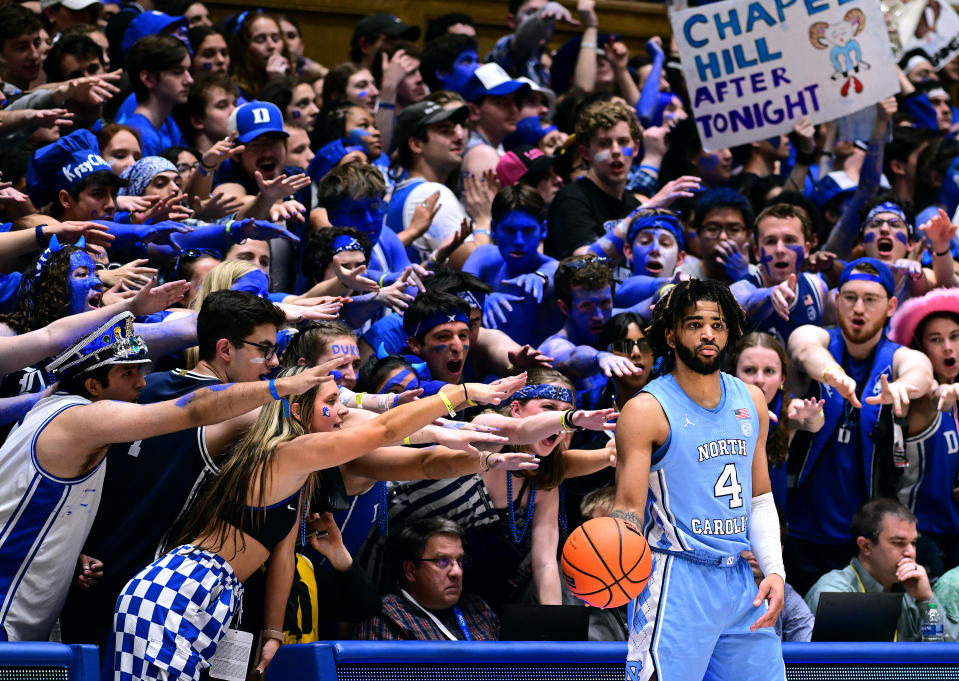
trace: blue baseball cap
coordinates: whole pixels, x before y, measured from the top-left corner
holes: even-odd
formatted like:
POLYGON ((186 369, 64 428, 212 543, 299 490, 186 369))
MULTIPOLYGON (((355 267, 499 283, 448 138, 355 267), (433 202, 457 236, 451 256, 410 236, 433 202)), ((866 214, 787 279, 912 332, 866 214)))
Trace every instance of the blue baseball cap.
POLYGON ((290 135, 284 130, 282 113, 276 105, 268 102, 253 100, 236 108, 230 117, 228 124, 228 132, 237 131, 236 141, 241 144, 245 144, 264 134, 270 134, 285 138, 290 135))
POLYGON ((34 206, 41 207, 53 202, 61 189, 68 190, 85 178, 95 173, 103 171, 109 172, 119 187, 121 183, 120 178, 113 172, 111 166, 101 157, 97 138, 90 132, 82 128, 36 151, 29 162, 26 177, 26 190, 34 206))
POLYGON ((516 130, 508 135, 503 141, 504 148, 509 151, 522 146, 534 146, 540 142, 546 135, 558 129, 556 125, 543 125, 539 117, 534 115, 521 119, 517 123, 516 130))
POLYGON ((468 79, 463 92, 464 99, 468 102, 475 102, 484 96, 504 96, 530 89, 529 85, 521 81, 512 79, 500 65, 493 63, 488 63, 478 67, 468 79))
POLYGON ((189 29, 189 19, 184 16, 174 16, 158 11, 150 11, 139 14, 130 21, 123 35, 122 44, 122 49, 125 53, 140 39, 149 35, 156 35, 166 32, 182 39, 189 45, 185 39, 185 35, 177 35, 180 30, 184 32, 189 29), (179 30, 167 30, 174 26, 179 30))
POLYGON ((894 280, 893 275, 889 267, 884 263, 876 259, 867 257, 862 257, 846 264, 842 271, 839 281, 838 288, 841 289, 846 282, 853 280, 861 280, 872 281, 881 284, 891 298, 894 294, 894 280), (868 264, 875 268, 879 274, 877 275, 864 272, 854 272, 855 269, 864 264, 868 264))

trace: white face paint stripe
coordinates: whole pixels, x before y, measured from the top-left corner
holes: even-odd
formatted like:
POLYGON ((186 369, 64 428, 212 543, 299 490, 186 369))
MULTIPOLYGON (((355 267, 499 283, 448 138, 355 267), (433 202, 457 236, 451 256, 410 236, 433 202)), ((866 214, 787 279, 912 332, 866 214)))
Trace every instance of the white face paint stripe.
POLYGON ((266 360, 262 357, 253 357, 248 361, 252 364, 265 364, 266 360))
POLYGON ((610 157, 612 153, 608 150, 602 150, 593 155, 593 161, 596 163, 601 163, 607 161, 610 157))

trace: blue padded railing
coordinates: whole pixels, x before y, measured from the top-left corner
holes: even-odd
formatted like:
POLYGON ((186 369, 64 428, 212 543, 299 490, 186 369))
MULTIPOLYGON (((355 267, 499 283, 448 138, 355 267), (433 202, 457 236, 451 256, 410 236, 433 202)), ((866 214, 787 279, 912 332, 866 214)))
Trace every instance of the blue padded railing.
MULTIPOLYGON (((624 681, 626 644, 594 642, 570 643, 534 642, 400 642, 333 641, 281 647, 267 671, 266 681, 507 681, 624 681)), ((782 646, 789 681, 849 681, 866 678, 887 681, 959 680, 959 643, 786 643, 782 646)))
POLYGON ((99 681, 99 661, 97 647, 92 645, 68 645, 50 642, 1 642, 0 647, 0 681, 99 681))

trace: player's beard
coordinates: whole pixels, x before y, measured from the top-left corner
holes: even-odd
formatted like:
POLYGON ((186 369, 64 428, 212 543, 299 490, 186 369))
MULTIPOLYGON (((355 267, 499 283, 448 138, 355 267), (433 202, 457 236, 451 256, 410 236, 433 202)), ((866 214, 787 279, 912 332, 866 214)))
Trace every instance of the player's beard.
MULTIPOLYGON (((720 349, 715 357, 710 361, 706 361, 700 357, 694 352, 681 343, 677 341, 675 348, 677 359, 681 360, 686 366, 695 372, 704 375, 711 375, 719 371, 723 364, 727 352, 728 346, 720 349)), ((718 345, 712 344, 718 348, 718 345)))

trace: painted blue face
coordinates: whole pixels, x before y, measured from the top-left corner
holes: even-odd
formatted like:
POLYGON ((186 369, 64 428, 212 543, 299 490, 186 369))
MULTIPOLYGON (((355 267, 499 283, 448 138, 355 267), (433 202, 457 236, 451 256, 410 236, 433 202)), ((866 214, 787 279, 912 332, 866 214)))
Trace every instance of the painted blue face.
POLYGON ((528 213, 521 211, 512 211, 503 216, 494 228, 497 246, 503 259, 511 269, 528 265, 536 261, 540 242, 545 238, 546 228, 545 224, 528 213))
POLYGON ((572 288, 571 307, 569 314, 569 321, 571 328, 577 336, 598 337, 603 328, 610 318, 613 306, 612 296, 610 287, 605 287, 601 289, 590 290, 578 286, 572 288))
POLYGON ((90 255, 84 251, 76 251, 70 255, 70 263, 71 269, 67 284, 69 300, 69 314, 77 314, 89 310, 91 306, 90 295, 91 291, 102 294, 102 284, 95 272, 95 264, 90 255))
POLYGON ((388 204, 380 197, 366 197, 358 199, 346 199, 342 201, 333 209, 328 209, 328 216, 332 225, 340 227, 353 227, 362 232, 375 244, 378 240, 381 233, 388 204))
POLYGON ((479 58, 477 52, 473 50, 467 50, 459 54, 449 73, 437 73, 437 77, 443 85, 444 89, 450 90, 455 92, 462 93, 469 78, 472 74, 480 65, 479 58))
POLYGON ((668 229, 651 229, 647 228, 639 231, 632 244, 632 270, 634 274, 658 277, 669 277, 673 275, 679 256, 679 247, 675 236, 668 229))

